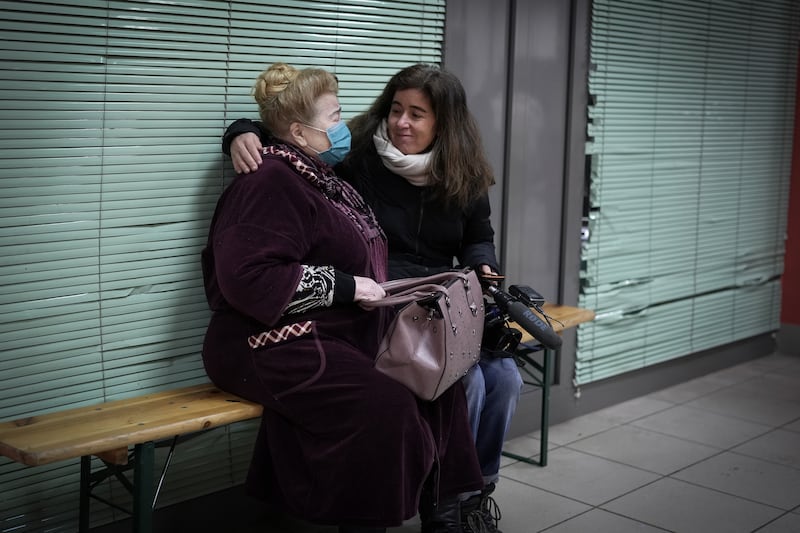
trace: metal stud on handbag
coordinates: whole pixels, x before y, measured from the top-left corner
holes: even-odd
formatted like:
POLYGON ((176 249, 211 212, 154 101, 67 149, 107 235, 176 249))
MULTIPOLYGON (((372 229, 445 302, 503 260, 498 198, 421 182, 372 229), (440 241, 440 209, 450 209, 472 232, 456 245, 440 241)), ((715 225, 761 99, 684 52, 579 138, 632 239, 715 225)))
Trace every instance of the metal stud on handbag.
POLYGON ((376 369, 402 383, 422 399, 431 401, 437 398, 478 362, 484 323, 484 305, 482 289, 476 274, 472 269, 464 269, 423 277, 393 280, 382 284, 388 296, 380 301, 367 304, 372 307, 380 307, 404 305, 397 313, 385 335, 375 360, 376 369))

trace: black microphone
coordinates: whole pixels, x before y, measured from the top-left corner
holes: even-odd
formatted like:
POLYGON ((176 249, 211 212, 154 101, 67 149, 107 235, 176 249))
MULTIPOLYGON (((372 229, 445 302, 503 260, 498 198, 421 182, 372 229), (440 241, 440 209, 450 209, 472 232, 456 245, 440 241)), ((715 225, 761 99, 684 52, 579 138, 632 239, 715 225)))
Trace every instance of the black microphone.
POLYGON ((532 312, 529 307, 516 300, 510 295, 501 290, 495 286, 490 286, 486 289, 492 296, 494 300, 513 320, 547 348, 556 349, 562 345, 562 338, 541 318, 532 312))

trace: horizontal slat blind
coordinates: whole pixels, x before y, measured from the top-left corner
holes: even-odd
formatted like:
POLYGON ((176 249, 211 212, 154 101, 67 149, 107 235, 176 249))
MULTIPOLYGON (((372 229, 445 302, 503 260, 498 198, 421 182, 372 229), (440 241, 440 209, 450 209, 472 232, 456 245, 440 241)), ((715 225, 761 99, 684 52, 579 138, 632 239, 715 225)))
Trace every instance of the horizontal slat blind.
MULTIPOLYGON (((257 74, 275 60, 287 61, 299 67, 318 66, 335 71, 341 83, 341 99, 347 118, 365 109, 396 70, 417 61, 440 63, 445 1, 230 1, 75 0, 71 1, 0 1, 2 40, 0 44, 0 173, 0 416, 2 420, 207 381, 199 354, 208 316, 198 261, 214 206, 232 169, 220 152, 220 135, 231 120, 258 115, 249 91, 257 74)), ((77 518, 78 460, 29 469, 0 457, 0 530, 74 531, 77 518)), ((210 433, 181 445, 160 500, 165 505, 242 482, 257 424, 248 422, 210 433)), ((92 514, 93 526, 126 516, 95 503, 92 514)), ((117 485, 100 486, 99 495, 121 503, 129 501, 117 485)))
POLYGON ((299 67, 321 67, 335 72, 340 82, 340 99, 345 117, 349 118, 367 108, 383 88, 388 78, 402 68, 416 62, 440 63, 444 21, 444 2, 400 1, 387 3, 362 0, 345 0, 338 2, 308 2, 304 0, 273 2, 253 1, 233 2, 230 23, 232 27, 230 43, 229 72, 228 119, 244 117, 259 118, 250 91, 256 74, 275 61, 285 61, 299 67))
POLYGON ((594 0, 592 10, 589 133, 587 152, 591 160, 589 202, 589 238, 584 244, 580 305, 597 310, 597 320, 581 327, 574 380, 579 385, 777 329, 789 182, 798 39, 798 3, 788 0, 771 2, 594 0))

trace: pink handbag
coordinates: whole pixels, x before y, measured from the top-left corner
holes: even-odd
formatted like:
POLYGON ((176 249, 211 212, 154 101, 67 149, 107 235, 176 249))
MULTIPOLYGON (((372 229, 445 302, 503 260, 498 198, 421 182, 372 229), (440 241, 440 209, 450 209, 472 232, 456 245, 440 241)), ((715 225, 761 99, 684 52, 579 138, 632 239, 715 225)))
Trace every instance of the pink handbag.
POLYGON ((376 369, 402 383, 423 400, 433 401, 469 371, 479 360, 485 313, 482 289, 476 274, 472 269, 466 269, 459 271, 450 271, 425 277, 392 280, 382 284, 388 295, 382 300, 362 305, 376 307, 404 305, 395 316, 384 337, 375 360, 376 369))

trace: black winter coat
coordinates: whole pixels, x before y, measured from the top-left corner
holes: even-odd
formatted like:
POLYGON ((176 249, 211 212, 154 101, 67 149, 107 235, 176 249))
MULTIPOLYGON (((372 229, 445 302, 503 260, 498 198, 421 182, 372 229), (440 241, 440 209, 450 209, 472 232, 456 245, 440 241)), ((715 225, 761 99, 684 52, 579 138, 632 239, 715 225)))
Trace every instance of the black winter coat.
POLYGON ((404 178, 386 168, 377 152, 373 148, 363 158, 352 158, 337 168, 338 175, 353 184, 373 210, 388 239, 390 279, 413 276, 422 276, 452 268, 456 264, 476 268, 482 264, 488 264, 497 271, 498 267, 493 240, 494 234, 490 220, 490 205, 488 195, 484 195, 467 208, 462 210, 433 197, 431 188, 412 185, 404 178))
MULTIPOLYGON (((488 195, 484 195, 464 210, 449 206, 442 200, 434 199, 430 188, 413 186, 406 179, 386 169, 373 146, 364 157, 350 157, 347 162, 336 168, 338 174, 358 190, 373 210, 388 239, 390 279, 427 275, 451 268, 455 265, 470 266, 476 269, 483 263, 500 272, 493 241, 494 235, 490 220, 491 211, 488 195)), ((230 125, 223 139, 223 151, 229 155, 231 142, 236 135, 247 132, 259 133, 263 144, 268 142, 269 135, 258 122, 240 119, 230 125)))

